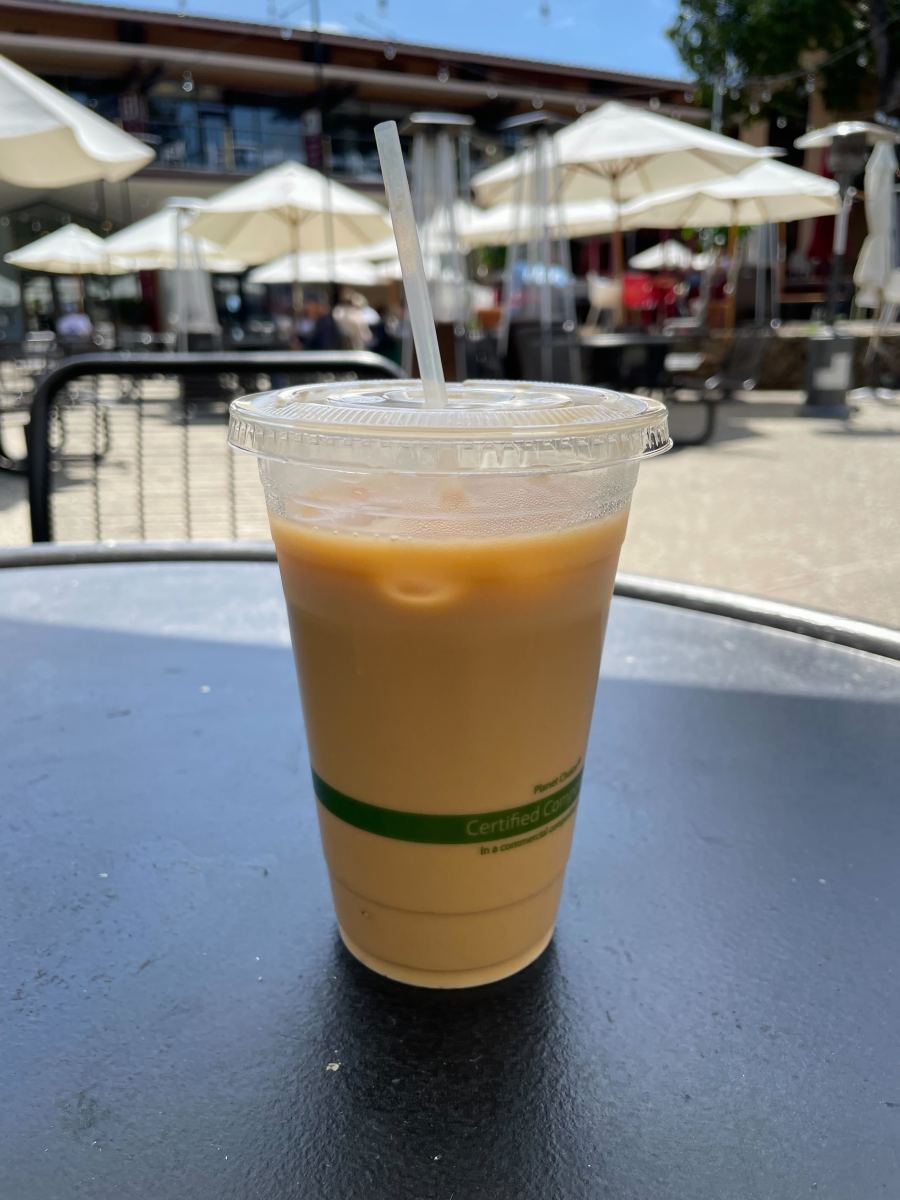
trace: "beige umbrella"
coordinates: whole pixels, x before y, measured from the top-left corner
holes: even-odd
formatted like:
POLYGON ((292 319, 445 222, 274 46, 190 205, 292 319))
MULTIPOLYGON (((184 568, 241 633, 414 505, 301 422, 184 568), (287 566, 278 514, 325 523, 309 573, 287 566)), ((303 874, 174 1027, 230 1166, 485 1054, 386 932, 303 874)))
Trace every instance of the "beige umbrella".
POLYGON ((3 260, 12 265, 24 269, 66 275, 83 275, 90 274, 109 275, 126 273, 130 268, 111 258, 105 241, 90 231, 74 223, 70 223, 18 250, 6 254, 3 260))
POLYGON ((629 258, 629 267, 642 271, 681 270, 703 270, 710 266, 713 260, 713 255, 707 252, 695 253, 682 243, 671 239, 666 239, 629 258))
POLYGON ((214 332, 218 328, 211 283, 207 272, 240 272, 246 264, 222 253, 219 248, 201 238, 195 238, 186 224, 199 202, 192 198, 173 198, 158 212, 131 225, 106 239, 106 249, 131 270, 155 270, 163 272, 162 284, 167 320, 176 334, 176 342, 180 349, 187 349, 189 334, 214 332))
MULTIPOLYGON (((612 100, 556 133, 553 139, 561 174, 560 201, 608 199, 618 204, 650 192, 733 174, 762 155, 759 149, 693 125, 612 100)), ((482 203, 493 204, 513 199, 520 172, 529 173, 534 153, 527 150, 479 173, 473 180, 476 195, 482 203)))
MULTIPOLYGON (((503 203, 484 210, 474 210, 461 234, 462 240, 470 247, 490 245, 509 245, 521 241, 527 230, 540 227, 541 215, 531 204, 518 206, 513 203, 503 203)), ((611 232, 616 226, 616 207, 610 200, 599 199, 594 201, 571 202, 554 207, 548 227, 550 237, 584 237, 611 232)))
MULTIPOLYGON (((837 182, 768 158, 758 160, 734 176, 681 187, 632 201, 623 207, 622 221, 625 228, 661 228, 726 226, 730 229, 728 255, 731 268, 727 321, 732 322, 734 314, 733 302, 738 260, 736 252, 738 226, 768 226, 801 219, 835 214, 840 210, 841 202, 837 182)), ((757 308, 761 313, 765 273, 758 271, 757 308)), ((770 231, 763 230, 767 256, 771 251, 770 231)))
POLYGON ((884 302, 889 280, 897 261, 897 203, 895 191, 897 183, 897 159, 894 144, 881 140, 875 145, 865 169, 865 205, 867 234, 859 255, 853 277, 857 293, 857 306, 878 310, 884 302))
POLYGON ((204 269, 214 272, 225 273, 241 272, 246 265, 241 260, 226 254, 216 245, 204 238, 195 238, 187 227, 190 212, 200 201, 173 201, 157 212, 130 225, 107 238, 104 244, 108 253, 127 266, 127 270, 176 270, 181 262, 185 262, 197 255, 204 269), (179 225, 181 230, 179 245, 179 225))
MULTIPOLYGON (((198 212, 191 226, 193 231, 221 246, 224 253, 236 255, 251 265, 265 263, 282 254, 292 255, 295 263, 301 253, 333 253, 338 250, 360 248, 384 238, 392 232, 386 211, 381 205, 329 179, 322 173, 295 162, 285 162, 215 196, 198 212)), ((301 280, 294 279, 293 304, 295 316, 299 311, 301 300, 301 280)))
MULTIPOLYGON (((554 157, 560 172, 558 202, 594 199, 609 199, 618 210, 625 201, 659 190, 731 175, 757 159, 765 152, 735 140, 645 109, 610 101, 553 135, 554 157)), ((477 197, 482 203, 492 204, 514 199, 519 180, 534 171, 535 151, 531 148, 476 175, 472 181, 477 197)), ((622 274, 622 238, 619 226, 613 230, 614 274, 622 274)))
POLYGON ((355 287, 375 286, 382 280, 375 265, 360 255, 339 252, 330 257, 323 255, 284 255, 271 262, 255 268, 248 274, 248 282, 255 284, 324 284, 333 283, 355 287))
POLYGON ((222 192, 200 206, 190 226, 193 232, 214 242, 226 252, 252 265, 268 262, 279 255, 289 253, 314 253, 363 247, 387 237, 392 232, 386 210, 379 204, 328 178, 319 172, 295 162, 286 162, 222 192))
POLYGON ((126 178, 154 159, 154 152, 141 142, 8 59, 0 55, 0 180, 26 188, 55 188, 99 180, 116 181, 126 178))
POLYGON ((625 228, 699 228, 769 224, 835 214, 840 210, 839 188, 837 182, 771 159, 760 159, 739 173, 730 177, 710 180, 644 196, 622 207, 622 223, 625 228))

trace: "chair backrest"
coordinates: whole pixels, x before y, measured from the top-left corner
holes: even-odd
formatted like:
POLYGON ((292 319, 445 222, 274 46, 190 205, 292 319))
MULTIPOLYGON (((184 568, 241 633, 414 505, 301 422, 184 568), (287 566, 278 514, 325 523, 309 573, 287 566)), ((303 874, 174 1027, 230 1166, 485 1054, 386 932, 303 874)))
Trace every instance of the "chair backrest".
POLYGON ((236 352, 97 354, 68 359, 44 376, 35 392, 28 431, 28 469, 32 535, 34 542, 268 537, 268 526, 256 465, 249 455, 236 455, 227 448, 225 434, 229 401, 241 394, 289 384, 403 377, 395 363, 369 352, 236 352))
POLYGON ((589 305, 598 311, 613 310, 617 307, 621 299, 621 282, 618 280, 606 278, 593 272, 588 272, 586 278, 589 305))
POLYGON ((730 347, 726 354, 719 372, 719 379, 725 391, 751 390, 757 386, 760 376, 768 340, 765 333, 758 329, 734 331, 730 347))
POLYGON ((517 320, 510 323, 505 369, 506 378, 551 382, 580 384, 582 377, 581 348, 575 330, 567 331, 561 322, 554 323, 548 335, 543 334, 539 320, 517 320))
POLYGON ((653 278, 649 275, 637 273, 625 273, 622 278, 622 304, 627 309, 634 309, 644 311, 649 311, 655 306, 653 278))

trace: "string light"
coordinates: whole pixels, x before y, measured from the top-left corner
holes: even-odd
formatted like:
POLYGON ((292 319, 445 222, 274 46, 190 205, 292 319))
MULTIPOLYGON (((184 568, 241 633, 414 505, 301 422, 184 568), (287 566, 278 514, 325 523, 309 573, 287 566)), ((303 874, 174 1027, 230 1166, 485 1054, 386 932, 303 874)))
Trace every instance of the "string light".
POLYGON ((534 96, 532 99, 532 105, 533 109, 538 110, 542 109, 544 104, 543 99, 539 96, 534 96))
POLYGON ((389 61, 393 61, 396 57, 397 52, 395 47, 393 45, 389 45, 384 48, 384 57, 389 61))
POLYGON ((658 97, 654 96, 649 99, 649 106, 651 110, 657 111, 660 107, 660 101, 658 97))
POLYGON ((446 83, 449 79, 449 71, 446 65, 441 65, 437 72, 437 78, 439 82, 446 83))
POLYGON ((816 90, 816 81, 815 76, 811 75, 806 77, 805 86, 805 90, 807 94, 812 95, 816 90))
POLYGON ((779 129, 784 129, 787 125, 787 119, 783 115, 776 118, 776 124, 779 129))

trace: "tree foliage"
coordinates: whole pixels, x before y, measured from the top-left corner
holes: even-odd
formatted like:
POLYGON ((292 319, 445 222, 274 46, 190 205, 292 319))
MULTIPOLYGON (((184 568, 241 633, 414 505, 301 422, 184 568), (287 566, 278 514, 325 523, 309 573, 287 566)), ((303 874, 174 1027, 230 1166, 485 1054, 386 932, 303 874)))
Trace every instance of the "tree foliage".
POLYGON ((725 91, 725 110, 758 105, 763 112, 800 116, 805 110, 809 81, 803 69, 808 60, 805 52, 814 52, 811 61, 824 60, 810 69, 816 86, 824 88, 826 105, 838 114, 869 115, 877 108, 893 116, 900 116, 900 0, 681 0, 678 15, 669 34, 686 66, 701 83, 707 102, 717 81, 725 91))

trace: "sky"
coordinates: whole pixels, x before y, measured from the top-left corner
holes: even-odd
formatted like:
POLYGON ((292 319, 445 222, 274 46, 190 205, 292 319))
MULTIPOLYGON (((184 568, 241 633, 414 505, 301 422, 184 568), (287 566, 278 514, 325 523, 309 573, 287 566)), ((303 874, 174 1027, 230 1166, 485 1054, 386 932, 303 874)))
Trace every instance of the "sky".
MULTIPOLYGON (((319 0, 321 26, 361 36, 373 36, 641 73, 685 78, 685 72, 665 34, 677 11, 677 0, 319 0)), ((311 0, 180 0, 189 14, 266 21, 285 26, 309 24, 311 0)), ((179 0, 136 0, 135 7, 175 10, 179 0)))

